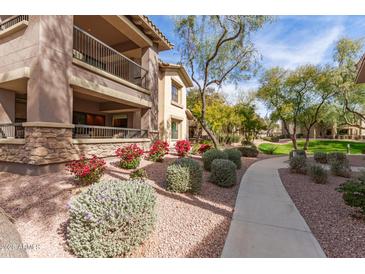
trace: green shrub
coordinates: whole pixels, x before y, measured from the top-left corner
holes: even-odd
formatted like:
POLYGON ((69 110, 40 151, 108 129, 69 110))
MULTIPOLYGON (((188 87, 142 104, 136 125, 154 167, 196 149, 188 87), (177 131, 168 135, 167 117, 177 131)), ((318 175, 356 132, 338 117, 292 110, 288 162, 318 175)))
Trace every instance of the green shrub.
POLYGON ((247 147, 252 147, 256 148, 256 145, 252 142, 245 140, 244 140, 241 142, 242 146, 247 147))
POLYGON ((172 164, 167 167, 166 174, 166 187, 168 191, 175 192, 188 192, 189 190, 189 171, 187 167, 185 167, 178 165, 177 165, 172 164))
POLYGON ((291 152, 290 150, 289 159, 290 159, 296 156, 300 156, 306 158, 307 158, 307 156, 305 150, 292 150, 291 152))
POLYGON ((153 230, 156 218, 155 211, 156 197, 153 188, 139 181, 116 181, 106 181, 95 184, 90 187, 77 196, 73 197, 69 204, 69 213, 70 219, 67 229, 67 242, 70 248, 77 257, 109 257, 124 256, 128 254, 145 240, 153 230))
POLYGON ((342 177, 349 178, 351 177, 351 171, 348 160, 347 159, 343 160, 335 160, 331 159, 330 164, 330 170, 333 175, 342 177))
POLYGON ((233 149, 227 149, 223 151, 227 154, 229 160, 230 160, 235 164, 237 169, 240 169, 241 167, 241 152, 237 149, 233 149))
POLYGON ((339 186, 336 190, 344 194, 342 196, 347 205, 352 206, 350 207, 360 208, 360 209, 364 215, 365 213, 365 175, 364 173, 358 178, 349 180, 339 186))
POLYGON ((211 149, 202 154, 202 158, 205 170, 210 171, 211 169, 211 165, 214 159, 228 159, 228 155, 224 152, 220 150, 216 149, 211 149))
POLYGON ((146 170, 142 168, 136 170, 132 172, 131 171, 130 178, 131 179, 139 179, 144 181, 144 180, 148 178, 146 170))
POLYGON ((187 192, 198 193, 201 188, 203 177, 203 172, 201 167, 198 162, 190 158, 182 158, 175 161, 175 162, 168 166, 166 174, 166 184, 167 190, 174 192, 187 192))
POLYGON ((315 152, 314 155, 314 160, 319 163, 326 164, 327 162, 327 153, 323 152, 315 152))
POLYGON ((331 152, 333 153, 328 153, 327 158, 328 163, 331 163, 331 161, 346 162, 347 160, 347 155, 345 153, 339 152, 331 152))
POLYGON ((332 152, 334 153, 329 153, 327 156, 327 160, 330 165, 330 170, 333 175, 347 178, 351 177, 351 171, 348 159, 346 154, 341 152, 332 152))
POLYGON ((308 166, 307 171, 308 174, 315 183, 320 184, 325 184, 327 183, 328 175, 327 171, 320 165, 316 164, 314 164, 308 166))
POLYGON ((289 160, 289 164, 291 172, 296 173, 302 174, 306 174, 307 170, 307 160, 305 157, 301 156, 294 156, 289 160))
POLYGON ((258 148, 252 147, 237 147, 237 148, 241 153, 242 157, 257 157, 259 153, 260 152, 256 149, 258 148))
POLYGON ((225 159, 216 159, 212 162, 211 166, 212 172, 211 170, 211 175, 210 179, 211 181, 219 186, 224 187, 229 187, 235 184, 237 179, 236 170, 236 166, 232 161, 225 159))

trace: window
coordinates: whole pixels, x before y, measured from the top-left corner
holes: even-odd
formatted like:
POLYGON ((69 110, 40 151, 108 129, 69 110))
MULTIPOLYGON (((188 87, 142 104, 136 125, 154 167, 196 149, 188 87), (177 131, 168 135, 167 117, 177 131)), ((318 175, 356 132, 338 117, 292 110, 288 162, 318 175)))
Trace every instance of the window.
POLYGON ((114 115, 113 118, 113 127, 129 128, 128 127, 128 116, 125 114, 121 114, 123 115, 114 115))
POLYGON ((171 101, 177 103, 179 103, 179 89, 176 84, 172 83, 171 90, 171 101))
POLYGON ((93 125, 98 126, 105 126, 105 116, 86 113, 80 112, 73 112, 73 124, 93 125))
POLYGON ((172 118, 171 123, 171 139, 179 139, 180 125, 180 121, 176 120, 173 120, 172 118))

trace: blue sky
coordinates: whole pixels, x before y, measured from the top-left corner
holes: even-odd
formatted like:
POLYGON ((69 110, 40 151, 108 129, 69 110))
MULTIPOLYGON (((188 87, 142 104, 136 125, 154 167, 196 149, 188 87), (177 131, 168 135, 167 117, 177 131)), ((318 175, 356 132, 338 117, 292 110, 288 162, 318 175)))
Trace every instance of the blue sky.
MULTIPOLYGON (((263 69, 275 66, 280 66, 291 69, 304 64, 323 64, 332 62, 333 49, 337 40, 343 37, 356 38, 354 39, 365 37, 365 16, 279 16, 271 23, 253 34, 252 39, 262 57, 262 65, 263 69)), ((173 44, 178 45, 178 40, 174 33, 173 16, 149 16, 153 21, 169 39, 173 44)), ((252 78, 251 80, 245 81, 238 86, 229 85, 223 86, 222 91, 226 94, 229 101, 234 102, 238 93, 244 93, 257 87, 257 78, 252 78)), ((168 62, 179 62, 180 58, 179 54, 176 49, 160 53, 161 59, 168 62)), ((261 115, 265 115, 267 111, 261 104, 257 104, 258 110, 261 115)))

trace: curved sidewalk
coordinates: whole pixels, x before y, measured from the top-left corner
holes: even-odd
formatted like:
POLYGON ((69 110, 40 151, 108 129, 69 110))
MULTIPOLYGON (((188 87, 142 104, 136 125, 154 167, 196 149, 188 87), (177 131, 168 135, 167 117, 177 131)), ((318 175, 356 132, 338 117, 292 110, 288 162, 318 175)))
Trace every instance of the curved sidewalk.
POLYGON ((311 232, 308 226, 294 204, 283 185, 278 173, 278 168, 284 168, 288 166, 285 162, 288 158, 286 157, 277 157, 257 162, 249 167, 242 179, 229 232, 226 241, 222 255, 222 257, 231 258, 243 257, 244 258, 257 257, 274 258, 287 257, 303 258, 326 257, 318 242, 311 232))

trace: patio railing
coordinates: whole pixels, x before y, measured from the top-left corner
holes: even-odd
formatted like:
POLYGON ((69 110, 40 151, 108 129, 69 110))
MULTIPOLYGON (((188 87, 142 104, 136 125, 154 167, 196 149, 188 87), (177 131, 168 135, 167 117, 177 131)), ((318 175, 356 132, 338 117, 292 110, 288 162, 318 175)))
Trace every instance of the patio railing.
POLYGON ((76 124, 73 130, 73 138, 83 139, 84 138, 102 139, 105 138, 148 138, 148 130, 136 129, 126 128, 112 127, 98 126, 80 125, 76 124))
POLYGON ((0 139, 9 138, 15 138, 20 139, 24 138, 24 128, 22 125, 22 123, 9 123, 5 124, 0 124, 0 139))
POLYGON ((29 19, 29 15, 15 15, 17 16, 12 16, 4 20, 5 21, 0 22, 0 31, 7 29, 20 22, 24 21, 28 21, 29 19))
POLYGON ((85 31, 75 26, 74 25, 73 38, 73 56, 74 58, 94 67, 120 78, 128 81, 143 88, 146 88, 146 79, 148 71, 138 64, 104 43, 85 31))

